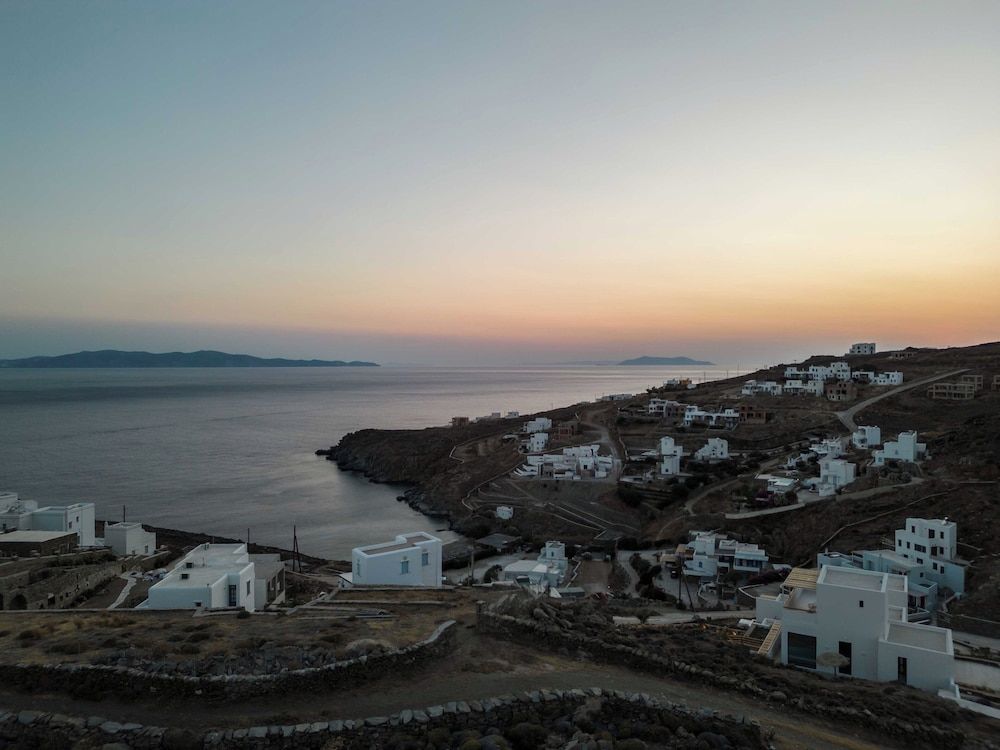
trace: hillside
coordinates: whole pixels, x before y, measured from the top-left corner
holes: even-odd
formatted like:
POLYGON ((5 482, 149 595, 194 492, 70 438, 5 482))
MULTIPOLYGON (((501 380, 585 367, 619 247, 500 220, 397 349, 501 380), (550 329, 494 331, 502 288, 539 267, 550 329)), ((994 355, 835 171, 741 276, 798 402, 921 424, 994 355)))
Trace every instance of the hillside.
POLYGON ((0 367, 7 368, 184 368, 207 367, 378 367, 376 363, 360 361, 320 360, 316 359, 304 360, 277 358, 261 358, 244 354, 232 354, 216 351, 206 350, 187 353, 183 352, 155 353, 140 351, 103 350, 99 351, 86 351, 56 356, 40 356, 20 359, 0 360, 0 367))

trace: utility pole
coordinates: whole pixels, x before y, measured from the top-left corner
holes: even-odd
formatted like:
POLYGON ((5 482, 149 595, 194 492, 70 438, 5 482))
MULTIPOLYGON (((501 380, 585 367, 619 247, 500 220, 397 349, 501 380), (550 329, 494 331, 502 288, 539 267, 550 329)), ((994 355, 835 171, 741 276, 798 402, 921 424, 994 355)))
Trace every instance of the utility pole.
POLYGON ((293 572, 297 572, 301 573, 301 562, 297 536, 297 527, 293 524, 293 541, 292 568, 293 572))
POLYGON ((471 584, 475 584, 475 573, 474 569, 475 561, 475 549, 473 545, 470 545, 469 549, 470 553, 470 578, 471 584))
POLYGON ((126 507, 123 503, 122 510, 122 522, 124 523, 126 519, 126 507))

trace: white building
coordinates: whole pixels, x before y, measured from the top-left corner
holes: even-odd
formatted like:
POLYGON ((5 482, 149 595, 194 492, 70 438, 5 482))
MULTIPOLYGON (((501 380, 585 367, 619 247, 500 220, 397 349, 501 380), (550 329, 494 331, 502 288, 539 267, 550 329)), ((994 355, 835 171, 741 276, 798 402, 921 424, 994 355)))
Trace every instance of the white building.
POLYGON ((669 412, 678 413, 683 413, 684 409, 684 405, 674 400, 652 397, 647 404, 647 413, 651 415, 664 415, 669 412))
POLYGON ((873 462, 875 466, 883 466, 887 461, 894 460, 909 463, 915 463, 926 456, 926 444, 917 442, 917 431, 907 431, 899 434, 896 441, 886 441, 882 449, 873 452, 873 462))
POLYGON ((526 462, 512 472, 514 478, 537 478, 561 480, 604 479, 616 476, 621 466, 621 462, 611 456, 602 456, 598 454, 600 447, 597 443, 592 445, 565 447, 560 453, 552 454, 530 455, 526 457, 526 462))
POLYGON ((32 530, 31 519, 32 513, 38 509, 37 502, 26 500, 20 500, 18 493, 6 492, 0 492, 0 532, 19 530, 32 530))
POLYGON ((352 549, 352 570, 351 581, 353 585, 414 586, 440 587, 442 575, 442 540, 422 531, 400 535, 393 541, 352 549))
POLYGON ((714 461, 727 460, 729 457, 729 448, 727 440, 713 437, 708 439, 707 444, 694 453, 693 458, 698 461, 714 461))
POLYGON ((819 570, 794 569, 784 583, 780 595, 757 597, 755 626, 769 630, 757 653, 771 655, 782 663, 808 669, 883 682, 896 681, 929 691, 954 690, 954 654, 950 630, 911 623, 907 619, 907 580, 904 576, 825 565, 819 570), (826 666, 839 658, 841 666, 826 666))
POLYGON ((908 604, 910 608, 933 611, 937 609, 942 600, 953 595, 960 596, 964 595, 966 562, 957 557, 957 529, 955 523, 944 519, 907 518, 904 529, 896 530, 893 549, 862 550, 848 555, 836 553, 822 553, 816 557, 819 564, 830 564, 906 576, 908 580, 908 604))
POLYGON ((738 410, 731 408, 726 408, 722 411, 717 412, 713 412, 702 409, 696 405, 690 404, 685 407, 683 423, 687 427, 697 424, 704 424, 710 426, 718 426, 723 425, 729 427, 733 427, 739 423, 739 414, 738 410))
POLYGON ((524 445, 526 452, 533 453, 539 453, 545 449, 548 443, 549 435, 545 432, 535 432, 530 434, 524 445))
POLYGON ((763 395, 781 396, 783 392, 783 386, 775 381, 758 381, 754 379, 746 380, 741 389, 741 394, 746 396, 763 395))
POLYGON ((155 533, 146 531, 140 522, 120 522, 105 525, 104 534, 104 541, 117 556, 150 555, 156 551, 156 538, 155 533))
POLYGON ((835 494, 837 490, 855 481, 856 465, 839 458, 825 458, 820 460, 820 476, 816 488, 821 496, 829 496, 835 494))
POLYGON ((552 422, 550 418, 544 417, 537 417, 523 424, 522 431, 529 434, 533 433, 544 432, 552 428, 552 422))
POLYGON ((31 528, 35 530, 56 531, 73 531, 77 533, 80 546, 85 547, 95 546, 95 507, 93 503, 76 503, 65 506, 48 506, 31 512, 31 528))
POLYGON ((732 571, 746 576, 758 574, 768 566, 768 557, 765 551, 756 545, 743 543, 714 532, 692 531, 686 554, 690 558, 684 561, 684 575, 706 578, 716 579, 732 571))
POLYGON ((903 384, 903 373, 898 371, 890 371, 888 372, 877 373, 869 382, 874 385, 879 386, 895 386, 903 384))
POLYGON ((545 588, 551 588, 560 586, 568 571, 568 561, 565 554, 565 545, 557 541, 548 541, 536 560, 522 560, 511 563, 503 568, 503 580, 524 583, 534 587, 545 588))
POLYGON ((829 438, 814 444, 810 445, 810 451, 821 457, 830 458, 837 458, 841 456, 845 453, 847 439, 842 437, 836 438, 829 438))
POLYGON ((684 454, 684 450, 682 445, 675 443, 674 437, 666 436, 661 438, 659 447, 660 463, 660 475, 673 476, 680 473, 680 460, 684 454))
POLYGON ((876 343, 871 342, 869 343, 858 343, 852 344, 848 353, 847 356, 856 355, 873 355, 876 351, 876 343))
POLYGON ((495 511, 496 517, 501 520, 512 520, 514 513, 514 508, 510 506, 498 506, 495 511))
POLYGON ((239 607, 251 612, 256 610, 255 568, 245 544, 216 544, 204 543, 196 547, 182 558, 164 578, 150 588, 147 601, 140 607, 151 609, 187 609, 239 607))
POLYGON ((824 383, 823 379, 811 380, 792 379, 787 381, 784 385, 784 393, 787 395, 805 395, 822 396, 824 392, 824 383))
POLYGON ((881 429, 877 426, 859 426, 852 436, 851 441, 853 446, 858 449, 869 450, 881 444, 881 429))
POLYGON ((797 478, 763 473, 755 476, 755 480, 766 482, 766 491, 772 494, 783 495, 788 492, 796 490, 800 484, 797 478))

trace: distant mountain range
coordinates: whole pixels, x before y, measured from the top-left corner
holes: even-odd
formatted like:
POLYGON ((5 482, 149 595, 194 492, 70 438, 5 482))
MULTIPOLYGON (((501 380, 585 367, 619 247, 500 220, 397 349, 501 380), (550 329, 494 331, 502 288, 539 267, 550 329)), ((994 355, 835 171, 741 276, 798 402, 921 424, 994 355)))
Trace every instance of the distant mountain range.
POLYGON ((663 357, 641 356, 636 358, 625 360, 618 363, 621 366, 714 366, 713 362, 697 360, 686 357, 663 357))
POLYGON ((41 356, 18 359, 0 360, 0 368, 175 368, 216 367, 379 367, 376 363, 360 361, 301 360, 277 358, 263 358, 242 354, 232 354, 216 351, 156 353, 137 351, 104 350, 100 351, 86 351, 56 356, 41 356))

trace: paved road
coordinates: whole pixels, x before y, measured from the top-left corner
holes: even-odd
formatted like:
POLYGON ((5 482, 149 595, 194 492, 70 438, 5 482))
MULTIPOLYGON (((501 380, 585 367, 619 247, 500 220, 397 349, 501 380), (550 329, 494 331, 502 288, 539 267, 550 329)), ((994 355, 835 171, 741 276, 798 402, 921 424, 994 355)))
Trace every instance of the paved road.
POLYGON ((854 420, 854 416, 876 402, 907 390, 958 375, 967 372, 969 368, 964 368, 933 376, 926 377, 887 391, 858 403, 844 411, 836 412, 836 416, 850 432, 854 432, 858 427, 854 420))

